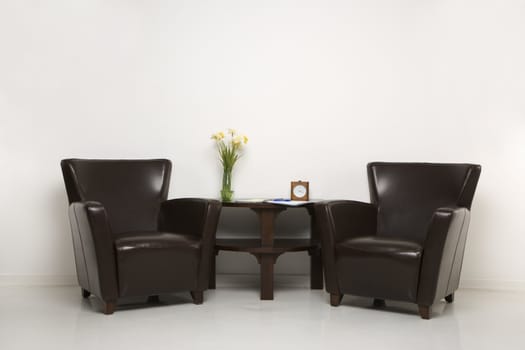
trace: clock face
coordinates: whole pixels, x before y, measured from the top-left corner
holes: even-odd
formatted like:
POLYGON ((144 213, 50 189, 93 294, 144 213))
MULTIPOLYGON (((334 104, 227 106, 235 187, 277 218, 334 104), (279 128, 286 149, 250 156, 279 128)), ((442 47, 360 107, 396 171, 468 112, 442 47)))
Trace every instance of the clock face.
POLYGON ((307 190, 305 186, 303 185, 298 185, 293 188, 293 192, 294 196, 298 197, 299 198, 305 197, 307 190))

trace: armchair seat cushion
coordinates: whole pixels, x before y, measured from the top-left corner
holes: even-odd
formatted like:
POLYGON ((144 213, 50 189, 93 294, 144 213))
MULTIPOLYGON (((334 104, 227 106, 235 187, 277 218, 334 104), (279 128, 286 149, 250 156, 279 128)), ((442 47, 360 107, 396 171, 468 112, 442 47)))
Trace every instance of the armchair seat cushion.
POLYGON ((387 255, 403 257, 408 259, 413 258, 419 258, 422 252, 422 247, 418 243, 402 239, 388 237, 372 236, 365 236, 348 239, 341 242, 337 245, 337 249, 338 255, 342 255, 354 253, 359 253, 387 255))
POLYGON ((377 236, 365 236, 345 240, 336 244, 336 266, 339 278, 338 282, 342 292, 357 295, 414 302, 416 299, 420 266, 423 249, 418 243, 402 239, 377 236))
POLYGON ((117 259, 117 270, 120 296, 143 296, 173 292, 177 290, 195 290, 196 286, 195 278, 197 274, 201 252, 200 242, 199 238, 191 235, 166 232, 158 232, 139 231, 122 233, 115 240, 115 247, 117 259))

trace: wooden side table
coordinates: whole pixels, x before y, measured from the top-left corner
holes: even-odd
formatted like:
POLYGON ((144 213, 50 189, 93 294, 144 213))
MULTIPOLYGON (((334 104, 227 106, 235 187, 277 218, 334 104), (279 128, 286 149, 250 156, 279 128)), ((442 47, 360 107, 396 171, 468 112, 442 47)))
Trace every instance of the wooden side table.
MULTIPOLYGON (((292 207, 262 202, 224 202, 222 207, 245 208, 253 210, 258 216, 260 224, 260 239, 217 239, 215 248, 217 254, 222 250, 228 251, 245 252, 249 253, 255 256, 260 266, 260 300, 273 300, 274 265, 278 257, 285 252, 306 251, 310 254, 310 279, 311 289, 322 289, 323 285, 322 264, 319 237, 316 226, 312 203, 297 207, 292 207), (289 208, 303 208, 307 209, 310 215, 311 233, 310 239, 277 239, 274 237, 275 233, 275 220, 278 215, 289 208)), ((215 261, 213 261, 209 287, 215 289, 215 261)))

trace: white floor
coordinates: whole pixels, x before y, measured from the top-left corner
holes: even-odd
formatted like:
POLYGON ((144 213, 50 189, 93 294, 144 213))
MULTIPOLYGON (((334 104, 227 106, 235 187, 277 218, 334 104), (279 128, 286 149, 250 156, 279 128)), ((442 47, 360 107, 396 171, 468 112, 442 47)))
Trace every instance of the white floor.
POLYGON ((372 308, 370 299, 345 296, 342 305, 336 308, 329 306, 327 292, 308 290, 308 277, 280 276, 276 279, 275 301, 259 301, 258 282, 255 276, 218 276, 218 289, 205 293, 205 302, 201 305, 192 305, 189 293, 162 296, 160 305, 136 303, 132 300, 122 303, 113 315, 105 316, 100 311, 100 305, 96 298, 81 299, 79 287, 0 287, 0 350, 21 349, 179 349, 367 349, 492 349, 525 349, 525 292, 495 292, 475 290, 461 290, 457 292, 455 304, 447 305, 443 302, 434 307, 434 318, 428 321, 420 319, 413 304, 387 302, 388 308, 379 310, 372 308))

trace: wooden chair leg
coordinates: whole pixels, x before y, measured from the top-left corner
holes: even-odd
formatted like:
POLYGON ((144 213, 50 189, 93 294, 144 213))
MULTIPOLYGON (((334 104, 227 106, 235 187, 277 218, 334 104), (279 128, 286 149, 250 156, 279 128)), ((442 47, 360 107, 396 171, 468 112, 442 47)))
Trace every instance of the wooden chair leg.
POLYGON ((148 296, 148 298, 147 302, 150 303, 154 303, 156 304, 160 303, 160 299, 159 295, 150 295, 152 296, 148 296))
POLYGON ((110 301, 106 301, 108 302, 104 302, 103 311, 104 314, 109 315, 113 314, 115 310, 116 306, 116 302, 110 301))
POLYGON ((454 301, 454 293, 451 294, 445 297, 446 302, 449 303, 453 303, 454 301))
POLYGON ((216 253, 212 255, 210 263, 210 269, 209 284, 208 288, 211 289, 216 289, 216 257, 217 253, 216 253))
POLYGON ((373 306, 376 307, 381 308, 386 306, 385 300, 383 299, 374 299, 373 302, 373 306))
POLYGON ((330 305, 333 306, 339 306, 342 300, 343 296, 342 294, 330 294, 330 305))
POLYGON ((421 317, 422 318, 427 320, 431 318, 431 306, 427 306, 419 305, 419 313, 421 317))
POLYGON ((82 292, 82 297, 84 298, 88 298, 91 294, 90 292, 82 288, 81 290, 82 292))
POLYGON ((203 303, 203 291, 191 291, 190 293, 192 297, 193 301, 194 304, 198 305, 203 303))

